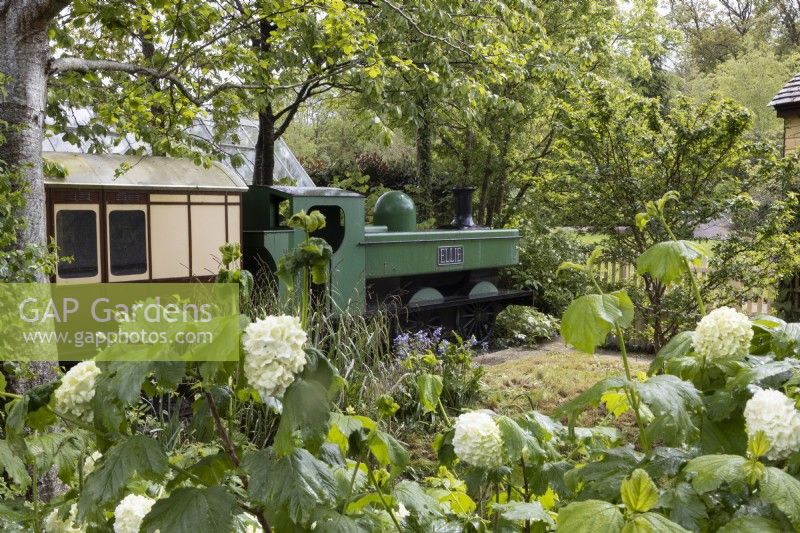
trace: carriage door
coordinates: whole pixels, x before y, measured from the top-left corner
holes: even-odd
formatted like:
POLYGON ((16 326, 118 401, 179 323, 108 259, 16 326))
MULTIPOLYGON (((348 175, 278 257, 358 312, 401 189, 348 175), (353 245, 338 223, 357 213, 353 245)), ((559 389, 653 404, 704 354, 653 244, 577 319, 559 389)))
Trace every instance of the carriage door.
POLYGON ((61 283, 92 283, 101 281, 101 272, 100 259, 101 255, 100 240, 100 205, 93 203, 53 203, 53 217, 54 231, 58 255, 60 260, 56 270, 56 282, 61 283))
POLYGON ((148 213, 145 194, 119 192, 107 195, 106 214, 106 258, 108 267, 107 278, 110 282, 136 281, 149 279, 150 273, 148 252, 149 248, 148 213), (139 201, 143 203, 129 203, 139 201))

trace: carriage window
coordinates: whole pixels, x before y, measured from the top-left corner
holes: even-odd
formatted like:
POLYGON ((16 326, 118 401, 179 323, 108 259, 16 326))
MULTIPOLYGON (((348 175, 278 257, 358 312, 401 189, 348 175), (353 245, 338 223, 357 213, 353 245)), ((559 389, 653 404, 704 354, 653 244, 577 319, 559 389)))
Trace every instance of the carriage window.
POLYGON ((109 245, 110 271, 112 275, 118 276, 142 274, 147 272, 146 220, 144 210, 116 210, 109 213, 109 245))
POLYGON ((58 264, 58 276, 63 279, 72 278, 95 277, 98 271, 97 236, 97 225, 96 212, 91 210, 59 210, 56 216, 56 239, 60 257, 71 257, 72 261, 58 264))

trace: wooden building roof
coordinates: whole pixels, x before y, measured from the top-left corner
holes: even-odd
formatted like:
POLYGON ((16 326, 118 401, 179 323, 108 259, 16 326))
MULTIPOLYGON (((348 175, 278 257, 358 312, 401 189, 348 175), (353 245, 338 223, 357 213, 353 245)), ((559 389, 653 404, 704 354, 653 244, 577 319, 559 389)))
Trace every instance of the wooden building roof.
POLYGON ((143 188, 147 189, 241 191, 247 190, 247 185, 241 177, 223 165, 215 162, 208 168, 196 165, 190 159, 149 156, 133 156, 113 154, 92 154, 53 152, 45 152, 43 158, 61 165, 69 172, 65 178, 45 177, 44 182, 49 186, 83 187, 94 188, 143 188), (129 168, 123 172, 119 173, 124 164, 129 168))
POLYGON ((780 117, 782 110, 800 108, 800 74, 797 74, 788 82, 780 90, 772 99, 768 105, 776 109, 780 117))

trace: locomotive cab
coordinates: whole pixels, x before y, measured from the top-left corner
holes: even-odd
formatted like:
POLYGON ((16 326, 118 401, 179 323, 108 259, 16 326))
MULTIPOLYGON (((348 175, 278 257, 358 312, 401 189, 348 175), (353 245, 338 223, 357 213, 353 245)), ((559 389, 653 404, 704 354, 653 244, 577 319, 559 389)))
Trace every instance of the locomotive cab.
MULTIPOLYGON (((301 210, 308 212, 318 210, 326 217, 326 226, 312 235, 324 239, 331 245, 333 252, 330 268, 330 303, 332 312, 362 313, 365 309, 364 276, 364 250, 361 242, 364 231, 364 199, 360 194, 336 188, 318 187, 252 186, 243 196, 244 219, 243 241, 244 266, 255 273, 267 269, 274 272, 281 257, 304 240, 304 232, 284 226, 284 219, 301 210)), ((286 288, 281 285, 279 289, 282 296, 286 294, 286 288)))

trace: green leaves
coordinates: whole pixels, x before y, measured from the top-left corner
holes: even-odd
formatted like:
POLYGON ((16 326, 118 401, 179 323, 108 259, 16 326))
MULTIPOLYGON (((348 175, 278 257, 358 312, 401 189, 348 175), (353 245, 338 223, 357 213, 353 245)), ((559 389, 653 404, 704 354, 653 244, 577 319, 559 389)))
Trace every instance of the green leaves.
POLYGON ((631 521, 626 524, 621 533, 687 533, 689 531, 659 514, 655 513, 645 513, 633 517, 631 521))
POLYGON ((292 452, 296 445, 304 446, 313 451, 318 450, 327 435, 329 414, 327 392, 321 384, 298 377, 286 390, 283 400, 283 411, 275 438, 274 445, 276 454, 281 457, 292 452))
POLYGON ((800 482, 794 477, 780 469, 773 467, 766 467, 764 475, 759 484, 763 499, 774 505, 786 515, 796 529, 800 529, 800 482))
POLYGON ((603 295, 595 294, 585 295, 572 301, 563 314, 561 326, 561 333, 567 343, 584 352, 593 353, 596 348, 604 343, 608 334, 618 326, 624 328, 630 325, 633 320, 633 304, 625 291, 620 290, 612 293, 603 295))
POLYGON ((782 533, 786 531, 775 521, 760 516, 740 516, 735 518, 720 528, 716 533, 782 533))
POLYGON ((680 445, 695 437, 699 430, 693 421, 693 415, 698 415, 702 410, 703 404, 699 393, 692 383, 682 380, 675 376, 665 374, 651 377, 645 383, 634 381, 633 386, 641 399, 652 411, 654 418, 646 430, 650 441, 660 440, 668 445, 680 445))
POLYGON ((710 250, 703 245, 690 241, 682 240, 658 242, 639 256, 637 260, 637 272, 641 275, 648 274, 664 283, 669 284, 679 279, 687 273, 687 263, 698 266, 702 264, 703 259, 710 255, 710 250))
POLYGON ((115 445, 106 452, 100 466, 87 477, 79 501, 79 516, 83 518, 96 514, 107 504, 119 501, 123 494, 125 486, 137 475, 145 479, 158 480, 167 472, 168 468, 167 458, 160 444, 154 440, 142 435, 134 435, 115 445))
POLYGON ((27 471, 25 463, 22 459, 11 447, 8 441, 4 440, 0 440, 0 466, 12 480, 16 484, 23 488, 27 487, 31 481, 31 479, 27 471))
POLYGON ((326 226, 326 221, 324 215, 318 210, 314 210, 307 214, 304 209, 290 217, 286 223, 289 228, 301 229, 310 234, 326 226))
POLYGON ((279 259, 276 274, 290 289, 294 286, 296 276, 305 269, 309 270, 313 282, 317 284, 325 284, 328 279, 328 268, 333 252, 331 246, 323 239, 312 237, 306 242, 300 244, 279 259))
POLYGON ((314 516, 320 508, 330 508, 336 501, 336 482, 330 467, 302 448, 295 448, 289 455, 279 458, 270 450, 261 450, 249 452, 244 456, 243 467, 250 479, 248 491, 251 498, 264 506, 271 520, 282 517, 286 517, 298 526, 310 526, 314 516))
POLYGON ((665 366, 673 359, 684 357, 690 353, 693 347, 693 341, 694 331, 683 331, 672 337, 658 352, 655 358, 647 371, 652 374, 665 369, 665 366))
POLYGON ((740 486, 744 487, 747 481, 743 467, 747 460, 743 457, 735 455, 706 455, 690 460, 684 469, 686 473, 693 475, 691 482, 695 490, 701 494, 716 490, 724 484, 740 486))
POLYGON ((497 416, 495 421, 501 432, 503 439, 503 446, 507 457, 507 461, 511 463, 516 463, 521 459, 538 458, 543 457, 545 454, 535 437, 528 431, 524 429, 512 419, 506 416, 497 416))
POLYGON ((497 504, 493 505, 492 510, 506 520, 515 521, 541 522, 551 527, 556 525, 552 518, 539 502, 520 502, 514 501, 504 504, 497 504))
POLYGON ((141 531, 148 533, 162 532, 179 533, 215 533, 223 531, 230 531, 236 505, 236 498, 225 488, 220 485, 207 488, 185 487, 176 489, 166 498, 157 500, 141 525, 141 531))
POLYGON ((622 500, 625 506, 630 510, 636 512, 646 512, 652 509, 658 503, 659 497, 659 493, 658 489, 649 476, 643 469, 635 469, 630 478, 623 480, 620 490, 622 500))
POLYGON ((557 531, 567 533, 617 533, 621 531, 625 523, 623 515, 617 506, 607 502, 596 500, 588 500, 569 504, 558 512, 557 531))
POLYGON ((417 386, 419 394, 419 401, 424 413, 429 413, 435 411, 438 406, 443 387, 442 377, 438 375, 429 374, 425 373, 417 377, 417 386))

